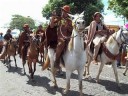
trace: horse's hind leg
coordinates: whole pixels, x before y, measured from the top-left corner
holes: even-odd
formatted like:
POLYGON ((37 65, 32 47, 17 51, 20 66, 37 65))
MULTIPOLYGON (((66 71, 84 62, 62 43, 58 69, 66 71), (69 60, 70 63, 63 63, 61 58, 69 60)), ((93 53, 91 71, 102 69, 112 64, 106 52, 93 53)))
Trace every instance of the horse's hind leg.
POLYGON ((82 89, 83 91, 82 82, 82 78, 84 70, 83 68, 82 68, 78 70, 78 74, 79 82, 79 88, 80 96, 83 96, 82 89))
POLYGON ((66 88, 63 90, 63 94, 67 94, 67 93, 70 88, 70 83, 71 71, 67 70, 66 71, 66 88))
POLYGON ((85 70, 83 76, 89 75, 88 76, 91 74, 88 72, 90 72, 89 68, 91 63, 91 57, 89 55, 87 63, 85 67, 85 70))
POLYGON ((15 66, 17 69, 17 65, 15 56, 13 56, 15 62, 15 66))
POLYGON ((97 77, 96 76, 96 80, 97 84, 99 81, 99 77, 101 73, 104 66, 104 64, 105 63, 101 62, 100 66, 97 77))
POLYGON ((128 61, 125 66, 126 66, 125 69, 125 71, 123 73, 124 76, 126 76, 126 73, 128 69, 128 61))
POLYGON ((115 75, 116 83, 117 81, 118 86, 120 86, 118 76, 117 68, 116 63, 112 63, 113 70, 115 75))

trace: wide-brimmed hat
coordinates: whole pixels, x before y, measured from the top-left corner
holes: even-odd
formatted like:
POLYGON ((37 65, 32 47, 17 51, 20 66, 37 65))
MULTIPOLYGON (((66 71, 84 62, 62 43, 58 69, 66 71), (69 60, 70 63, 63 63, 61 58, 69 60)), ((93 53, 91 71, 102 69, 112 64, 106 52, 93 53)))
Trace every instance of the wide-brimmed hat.
POLYGON ((68 5, 64 5, 66 6, 61 7, 61 9, 68 13, 70 13, 70 6, 68 5))
POLYGON ((99 12, 95 12, 93 16, 94 19, 98 13, 101 17, 103 17, 101 13, 99 12))
POLYGON ((29 28, 29 25, 28 24, 24 24, 23 27, 24 28, 29 28))

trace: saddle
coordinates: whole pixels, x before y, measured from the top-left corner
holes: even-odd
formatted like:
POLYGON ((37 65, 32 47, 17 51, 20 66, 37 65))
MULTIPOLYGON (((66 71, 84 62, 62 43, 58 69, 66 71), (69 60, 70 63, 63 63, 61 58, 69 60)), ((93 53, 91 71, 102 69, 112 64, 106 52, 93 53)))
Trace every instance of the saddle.
MULTIPOLYGON (((93 54, 94 52, 94 44, 95 43, 91 42, 90 46, 90 50, 93 54)), ((98 55, 101 55, 102 51, 103 53, 103 49, 102 46, 103 48, 103 43, 102 43, 99 49, 98 55)))

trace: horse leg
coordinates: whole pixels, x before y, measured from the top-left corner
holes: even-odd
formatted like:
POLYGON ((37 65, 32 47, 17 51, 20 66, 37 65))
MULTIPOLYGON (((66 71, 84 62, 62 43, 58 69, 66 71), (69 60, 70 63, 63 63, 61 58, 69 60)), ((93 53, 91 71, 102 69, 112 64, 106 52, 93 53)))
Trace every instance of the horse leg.
POLYGON ((32 63, 34 64, 34 70, 32 74, 32 77, 34 77, 34 74, 36 70, 36 62, 32 63))
POLYGON ((89 74, 90 71, 89 70, 91 62, 91 58, 92 57, 88 56, 87 66, 86 64, 85 69, 83 76, 87 76, 86 75, 89 77, 90 73, 89 74), (86 72, 87 72, 88 73, 86 73, 86 72))
POLYGON ((28 58, 27 65, 28 63, 29 74, 32 72, 29 70, 31 70, 30 67, 30 62, 28 58))
POLYGON ((84 70, 83 68, 82 68, 78 70, 78 74, 79 82, 79 88, 80 96, 83 96, 82 89, 83 91, 82 82, 82 78, 84 70))
POLYGON ((9 65, 8 66, 10 70, 11 67, 10 60, 10 56, 8 55, 6 58, 9 65))
POLYGON ((24 60, 22 60, 23 68, 24 72, 24 76, 26 74, 25 69, 25 65, 26 61, 24 60))
POLYGON ((128 61, 125 66, 125 71, 123 73, 124 76, 126 76, 126 73, 128 69, 128 61))
POLYGON ((54 84, 54 88, 58 88, 58 87, 55 76, 57 71, 57 70, 58 69, 54 68, 54 63, 51 67, 51 72, 53 77, 53 81, 52 81, 54 84))
POLYGON ((67 93, 70 88, 70 83, 71 71, 67 70, 66 71, 66 88, 63 90, 63 94, 67 94, 67 93))
POLYGON ((100 66, 97 77, 96 76, 96 80, 97 84, 99 81, 99 77, 101 73, 104 66, 104 64, 105 63, 101 62, 100 66))
POLYGON ((15 55, 13 57, 15 62, 15 66, 17 69, 17 65, 15 55))
POLYGON ((113 70, 115 75, 116 83, 117 81, 118 86, 120 86, 118 76, 117 68, 116 63, 112 63, 113 70))

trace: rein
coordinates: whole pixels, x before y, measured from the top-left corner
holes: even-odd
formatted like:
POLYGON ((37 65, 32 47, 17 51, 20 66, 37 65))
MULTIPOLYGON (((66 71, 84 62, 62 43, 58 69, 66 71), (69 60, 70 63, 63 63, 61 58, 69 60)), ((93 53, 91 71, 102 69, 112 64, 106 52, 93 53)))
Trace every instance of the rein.
MULTIPOLYGON (((117 41, 113 35, 111 35, 112 37, 116 42, 118 46, 119 47, 120 47, 120 43, 117 41)), ((117 34, 117 33, 116 32, 116 34, 117 34)))
POLYGON ((63 38, 67 39, 74 38, 77 36, 79 35, 71 36, 69 37, 64 35, 62 32, 61 27, 62 29, 62 24, 60 27, 60 32, 63 37, 63 38))

